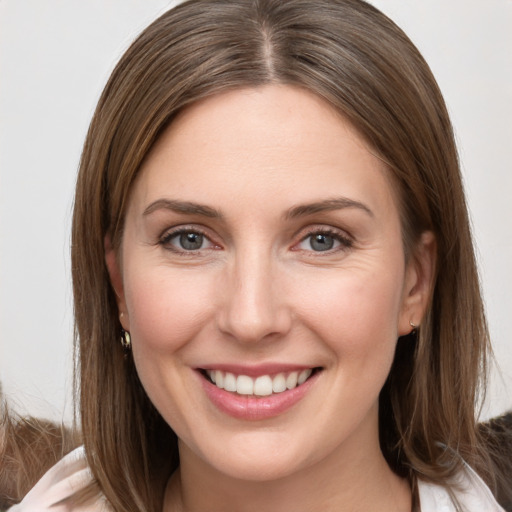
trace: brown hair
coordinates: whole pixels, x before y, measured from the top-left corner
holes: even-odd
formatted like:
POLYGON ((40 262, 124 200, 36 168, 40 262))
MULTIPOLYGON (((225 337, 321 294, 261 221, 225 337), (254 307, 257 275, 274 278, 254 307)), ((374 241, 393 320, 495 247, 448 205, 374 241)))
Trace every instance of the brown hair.
POLYGON ((63 425, 46 420, 30 417, 20 418, 9 410, 0 393, 0 510, 4 510, 19 502, 50 467, 79 444, 79 439, 72 429, 67 428, 63 425))
POLYGON ((87 135, 78 178, 72 231, 72 255, 81 418, 86 452, 100 487, 116 511, 160 510, 166 478, 178 464, 176 437, 151 404, 140 383, 131 357, 125 358, 119 339, 120 327, 114 291, 110 285, 104 258, 104 239, 108 233, 115 249, 121 244, 125 210, 132 184, 147 153, 178 112, 197 100, 229 89, 279 83, 307 88, 330 103, 365 137, 396 179, 403 228, 404 248, 408 255, 423 231, 433 230, 437 243, 437 271, 430 307, 417 334, 400 339, 393 367, 381 395, 380 414, 381 447, 389 463, 397 473, 447 485, 465 460, 492 484, 492 475, 475 426, 475 409, 484 384, 488 338, 468 218, 451 124, 438 86, 422 56, 401 30, 378 10, 361 0, 190 0, 165 13, 138 37, 117 65, 102 94, 87 135))
POLYGON ((496 493, 497 501, 508 511, 512 511, 512 410, 501 416, 479 424, 478 429, 485 442, 488 451, 495 471, 496 479, 496 493))

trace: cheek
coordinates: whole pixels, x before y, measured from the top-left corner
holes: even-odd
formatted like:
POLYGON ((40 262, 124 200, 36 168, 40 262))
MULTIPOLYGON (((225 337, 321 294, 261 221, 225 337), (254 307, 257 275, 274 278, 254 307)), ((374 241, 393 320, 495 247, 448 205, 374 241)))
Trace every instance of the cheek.
POLYGON ((134 348, 148 351, 163 352, 176 351, 192 339, 194 335, 210 314, 209 290, 211 286, 208 281, 193 273, 187 272, 174 272, 166 268, 156 268, 145 272, 139 270, 133 273, 127 272, 127 278, 125 284, 125 293, 132 337, 134 341, 134 348))
POLYGON ((125 269, 125 295, 132 339, 132 352, 138 375, 149 398, 165 419, 177 431, 185 433, 189 431, 195 412, 189 409, 189 391, 181 378, 185 367, 186 348, 190 346, 211 315, 211 303, 208 299, 211 289, 208 279, 189 272, 175 272, 166 267, 156 266, 152 268, 141 266, 133 267, 133 273, 128 265, 125 269))
POLYGON ((403 274, 399 264, 388 268, 361 267, 341 270, 334 278, 326 275, 321 281, 316 275, 314 286, 308 287, 309 293, 304 295, 307 299, 303 305, 310 329, 316 331, 338 357, 347 358, 375 360, 376 364, 380 361, 386 366, 392 358, 398 334, 398 321, 401 302, 403 274))

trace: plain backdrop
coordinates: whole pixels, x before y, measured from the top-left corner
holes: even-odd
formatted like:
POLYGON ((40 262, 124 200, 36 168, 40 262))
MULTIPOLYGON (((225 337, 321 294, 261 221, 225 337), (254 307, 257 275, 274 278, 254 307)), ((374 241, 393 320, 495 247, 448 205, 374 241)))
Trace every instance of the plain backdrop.
MULTIPOLYGON (((55 419, 72 418, 72 305, 70 281, 69 238, 73 190, 82 144, 95 104, 113 66, 134 37, 152 20, 176 2, 161 0, 0 0, 0 379, 5 393, 20 411, 55 419)), ((512 352, 511 348, 512 282, 512 0, 373 0, 373 4, 383 10, 405 30, 430 64, 448 103, 458 140, 479 259, 480 270, 492 339, 501 374, 495 368, 484 414, 485 418, 512 408, 512 352)))

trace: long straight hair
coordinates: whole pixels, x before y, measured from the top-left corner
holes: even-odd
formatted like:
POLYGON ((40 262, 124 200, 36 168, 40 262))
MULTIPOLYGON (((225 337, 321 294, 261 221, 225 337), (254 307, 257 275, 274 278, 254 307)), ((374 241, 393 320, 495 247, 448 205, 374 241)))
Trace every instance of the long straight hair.
POLYGON ((287 84, 304 88, 324 99, 353 124, 387 166, 394 179, 400 210, 405 255, 412 258, 414 244, 424 230, 433 230, 437 241, 437 266, 435 285, 426 317, 416 334, 399 339, 395 360, 380 399, 380 430, 382 451, 393 470, 413 480, 417 477, 448 486, 464 459, 492 484, 492 476, 475 427, 475 409, 484 388, 488 337, 453 132, 445 104, 431 71, 413 44, 391 20, 363 0, 190 0, 165 13, 137 38, 115 68, 100 99, 86 138, 77 182, 72 235, 72 265, 76 327, 77 375, 83 436, 89 462, 99 487, 116 511, 161 511, 165 481, 179 463, 176 436, 152 405, 140 383, 131 356, 125 357, 119 340, 120 330, 116 301, 104 260, 104 241, 107 234, 117 250, 122 242, 124 217, 130 191, 142 162, 159 136, 178 113, 196 101, 223 91, 272 84, 287 84))

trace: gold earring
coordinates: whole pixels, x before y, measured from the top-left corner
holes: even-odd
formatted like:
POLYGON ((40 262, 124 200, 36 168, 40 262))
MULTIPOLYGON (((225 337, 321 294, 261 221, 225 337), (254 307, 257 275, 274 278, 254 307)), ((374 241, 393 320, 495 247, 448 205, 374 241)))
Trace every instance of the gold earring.
POLYGON ((127 352, 131 350, 131 337, 129 332, 124 330, 122 330, 121 335, 121 344, 124 350, 127 352))

